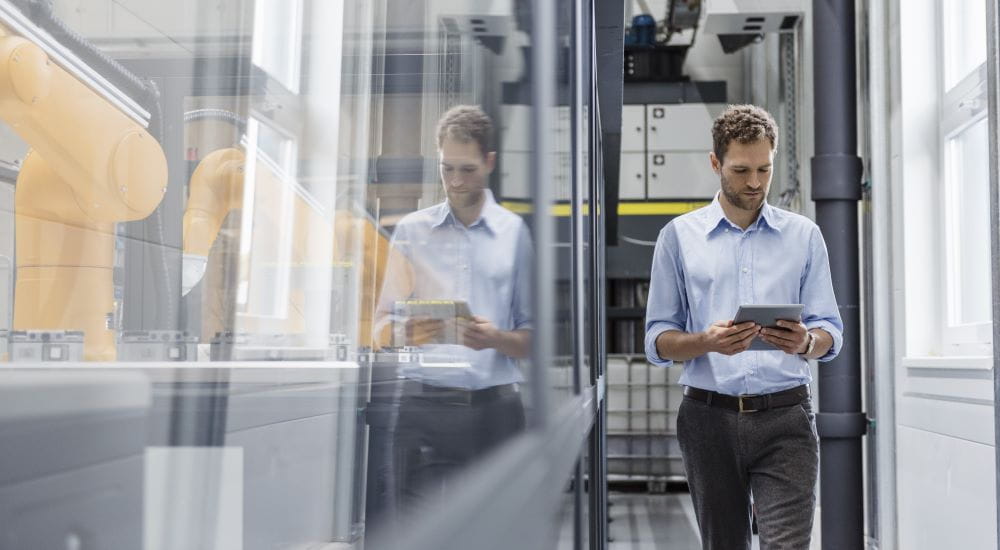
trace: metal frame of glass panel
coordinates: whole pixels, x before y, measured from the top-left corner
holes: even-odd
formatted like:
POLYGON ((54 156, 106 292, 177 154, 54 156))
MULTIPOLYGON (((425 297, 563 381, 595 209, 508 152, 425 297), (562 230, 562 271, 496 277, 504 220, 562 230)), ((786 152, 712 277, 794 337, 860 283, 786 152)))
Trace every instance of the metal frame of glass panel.
MULTIPOLYGON (((1000 395, 1000 338, 1000 136, 998 132, 1000 101, 1000 47, 1000 7, 997 0, 986 0, 987 27, 987 62, 989 155, 990 227, 992 285, 992 306, 994 401, 994 424, 996 445, 1000 446, 1000 407, 998 399, 1000 395)), ((996 495, 1000 499, 1000 476, 997 476, 996 495)), ((997 533, 1000 538, 1000 513, 997 517, 997 533)), ((997 453, 996 460, 998 471, 1000 471, 1000 453, 997 453)))

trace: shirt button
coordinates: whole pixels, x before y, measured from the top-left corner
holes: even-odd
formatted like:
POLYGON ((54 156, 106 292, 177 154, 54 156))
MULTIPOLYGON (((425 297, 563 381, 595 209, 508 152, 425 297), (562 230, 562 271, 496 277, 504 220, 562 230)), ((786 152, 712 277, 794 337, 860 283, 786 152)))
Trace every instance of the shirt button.
POLYGON ((749 271, 749 269, 747 267, 743 267, 742 270, 743 273, 748 273, 749 271))

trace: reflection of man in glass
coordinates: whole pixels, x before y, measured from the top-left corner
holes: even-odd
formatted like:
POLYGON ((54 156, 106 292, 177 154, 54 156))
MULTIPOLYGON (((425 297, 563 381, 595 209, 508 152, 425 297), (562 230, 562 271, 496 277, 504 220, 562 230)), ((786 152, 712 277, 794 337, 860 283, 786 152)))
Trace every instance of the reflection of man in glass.
POLYGON ((437 134, 441 176, 447 201, 409 214, 398 223, 392 238, 392 246, 402 254, 391 256, 378 306, 383 325, 392 320, 394 345, 420 346, 422 361, 401 367, 405 380, 395 432, 397 471, 402 472, 401 489, 406 501, 444 491, 448 477, 524 427, 524 412, 518 386, 522 377, 515 360, 529 356, 531 345, 530 265, 532 250, 528 229, 521 218, 498 205, 486 185, 496 162, 491 119, 478 107, 458 105, 444 114, 438 125, 437 134))

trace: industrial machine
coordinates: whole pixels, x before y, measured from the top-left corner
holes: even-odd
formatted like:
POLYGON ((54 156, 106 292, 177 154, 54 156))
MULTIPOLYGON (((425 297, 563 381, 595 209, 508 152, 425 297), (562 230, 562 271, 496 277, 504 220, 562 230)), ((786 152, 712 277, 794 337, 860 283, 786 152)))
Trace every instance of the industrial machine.
POLYGON ((13 328, 17 330, 83 330, 85 339, 84 356, 91 360, 112 360, 115 356, 115 335, 111 332, 116 305, 113 287, 115 223, 146 218, 158 205, 167 185, 166 160, 158 142, 147 130, 151 118, 149 107, 140 105, 15 7, 7 3, 0 6, 0 57, 3 61, 0 117, 31 147, 19 171, 15 201, 17 248, 17 275, 13 328))

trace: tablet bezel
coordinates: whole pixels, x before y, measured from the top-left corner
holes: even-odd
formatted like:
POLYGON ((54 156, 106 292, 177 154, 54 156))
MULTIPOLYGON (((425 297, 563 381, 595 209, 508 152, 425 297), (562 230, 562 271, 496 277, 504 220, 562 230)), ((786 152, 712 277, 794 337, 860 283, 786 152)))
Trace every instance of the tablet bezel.
MULTIPOLYGON (((741 305, 733 319, 734 325, 750 321, 766 328, 777 328, 777 320, 801 321, 802 312, 804 308, 803 304, 751 304, 741 305)), ((753 351, 781 351, 776 347, 758 338, 754 339, 749 349, 753 351)))

